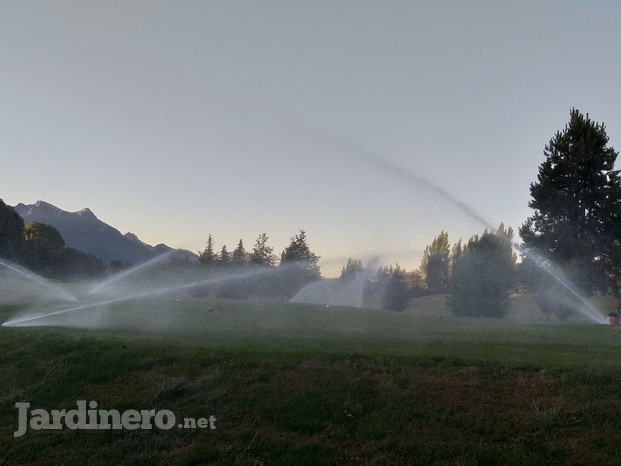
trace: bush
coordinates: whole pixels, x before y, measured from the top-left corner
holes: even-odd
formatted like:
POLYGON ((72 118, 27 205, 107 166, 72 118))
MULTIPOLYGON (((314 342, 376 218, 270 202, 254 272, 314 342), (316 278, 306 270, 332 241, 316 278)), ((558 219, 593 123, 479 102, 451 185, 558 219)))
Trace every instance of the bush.
POLYGON ((514 275, 514 258, 510 243, 500 236, 486 232, 480 238, 474 237, 467 245, 463 255, 455 264, 450 284, 451 295, 448 302, 450 309, 454 314, 472 317, 503 317, 509 309, 509 290, 513 287, 514 275))

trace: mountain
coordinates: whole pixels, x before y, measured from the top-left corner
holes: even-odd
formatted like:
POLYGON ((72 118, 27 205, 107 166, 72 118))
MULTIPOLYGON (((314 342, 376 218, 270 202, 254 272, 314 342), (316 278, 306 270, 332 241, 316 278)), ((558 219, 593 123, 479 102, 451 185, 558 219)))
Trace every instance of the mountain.
MULTIPOLYGON (((153 247, 139 240, 137 236, 131 233, 124 235, 118 230, 98 219, 90 209, 86 208, 76 212, 68 212, 44 201, 38 201, 33 205, 18 204, 15 209, 25 222, 35 221, 52 225, 59 231, 67 246, 92 255, 101 259, 107 264, 115 260, 137 264, 145 262, 172 249, 164 244, 159 244, 153 247)), ((179 250, 182 256, 194 261, 196 256, 189 251, 179 250)))
POLYGON ((124 236, 130 240, 145 247, 154 253, 155 257, 172 251, 177 251, 176 257, 182 259, 192 262, 198 260, 197 254, 185 249, 175 249, 168 246, 166 244, 160 243, 155 246, 150 245, 141 241, 134 233, 128 232, 124 236))

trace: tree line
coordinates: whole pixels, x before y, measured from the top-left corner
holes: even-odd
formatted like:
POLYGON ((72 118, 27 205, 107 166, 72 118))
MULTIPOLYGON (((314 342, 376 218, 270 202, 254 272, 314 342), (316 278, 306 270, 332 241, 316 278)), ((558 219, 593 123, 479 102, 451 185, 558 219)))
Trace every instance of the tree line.
POLYGON ((418 271, 406 272, 397 267, 388 271, 394 282, 392 289, 393 296, 386 295, 384 301, 385 308, 404 309, 409 295, 447 293, 449 306, 456 315, 499 317, 507 313, 510 291, 533 292, 543 313, 565 319, 582 306, 581 299, 596 293, 605 294, 610 293, 619 298, 621 291, 621 176, 615 165, 618 152, 608 145, 609 140, 604 123, 597 123, 576 109, 571 109, 569 121, 563 131, 558 131, 544 148, 544 160, 540 165, 536 181, 530 184, 531 199, 528 205, 535 212, 518 228, 522 244, 513 244, 513 230, 501 224, 496 231, 486 231, 480 236, 475 236, 463 245, 461 239, 451 247, 447 232, 442 231, 426 248, 418 271))
MULTIPOLYGON (((383 309, 402 311, 407 307, 409 299, 434 294, 449 294, 448 304, 451 310, 458 315, 472 316, 501 317, 508 311, 509 292, 515 285, 517 256, 512 247, 513 230, 501 223, 498 229, 494 231, 485 230, 481 236, 475 235, 463 246, 461 239, 451 246, 448 233, 443 231, 426 246, 418 269, 407 271, 398 264, 378 267, 367 271, 366 293, 380 296, 383 309)), ((365 270, 361 260, 349 258, 341 272, 340 280, 349 280, 365 270)))
MULTIPOLYGON (((496 230, 487 230, 463 243, 461 239, 450 245, 448 232, 442 231, 426 247, 418 270, 407 271, 398 264, 367 269, 359 259, 350 258, 343 267, 339 280, 352 280, 364 273, 366 293, 378 295, 385 309, 404 310, 410 298, 430 294, 447 294, 449 307, 456 315, 500 317, 508 312, 509 295, 512 291, 533 292, 544 314, 567 318, 577 306, 577 294, 586 297, 594 293, 611 293, 619 298, 621 290, 621 176, 615 165, 618 153, 610 146, 604 123, 596 123, 576 109, 571 109, 569 122, 545 146, 536 181, 530 184, 531 199, 528 205, 535 212, 519 227, 520 245, 513 244, 514 231, 501 223, 496 230)), ((196 265, 182 264, 185 269, 198 268, 214 277, 227 274, 240 279, 229 279, 216 286, 197 286, 190 291, 198 296, 214 292, 221 296, 246 297, 251 295, 291 297, 306 285, 321 278, 318 256, 310 249, 305 230, 300 230, 277 257, 266 233, 260 234, 251 250, 247 251, 241 238, 232 252, 225 246, 217 250, 210 234, 196 265)), ((14 209, 0 200, 0 257, 14 261, 46 276, 66 280, 81 277, 98 277, 111 269, 98 259, 65 246, 62 236, 51 226, 33 221, 26 225, 14 209)))
POLYGON ((281 253, 279 258, 274 252, 274 248, 268 244, 268 233, 261 233, 257 238, 251 250, 247 252, 241 238, 234 250, 230 253, 226 245, 216 252, 214 239, 210 233, 204 249, 198 252, 198 261, 203 270, 211 273, 214 277, 226 275, 227 279, 219 283, 195 286, 191 291, 194 296, 203 296, 214 292, 221 297, 245 298, 249 296, 280 296, 284 298, 290 298, 306 285, 322 278, 318 263, 320 257, 310 250, 305 229, 300 231, 290 238, 290 242, 281 253))

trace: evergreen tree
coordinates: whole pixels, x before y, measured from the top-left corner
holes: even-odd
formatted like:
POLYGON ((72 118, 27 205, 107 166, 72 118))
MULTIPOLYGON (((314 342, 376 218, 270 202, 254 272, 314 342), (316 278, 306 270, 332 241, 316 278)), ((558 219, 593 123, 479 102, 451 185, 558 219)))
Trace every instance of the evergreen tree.
POLYGON ((358 260, 350 258, 347 261, 346 265, 342 267, 340 278, 346 280, 350 280, 356 277, 359 273, 363 271, 364 268, 361 260, 358 260))
POLYGON ((539 262, 550 260, 564 270, 572 282, 587 293, 597 289, 604 291, 609 287, 618 295, 621 273, 621 178, 614 166, 618 153, 609 146, 604 124, 596 123, 576 109, 570 111, 570 120, 563 131, 557 132, 544 149, 545 161, 540 165, 537 181, 530 185, 531 200, 528 205, 536 212, 521 226, 519 232, 529 256, 539 256, 539 262))
POLYGON ((383 298, 384 294, 385 294, 388 281, 392 273, 392 267, 380 266, 375 269, 369 274, 369 283, 367 287, 370 294, 373 294, 383 298))
POLYGON ((397 263, 395 269, 391 268, 389 276, 386 285, 386 290, 383 299, 383 307, 388 310, 401 311, 405 310, 407 306, 409 295, 408 289, 405 278, 405 273, 397 263))
POLYGON ((233 266, 233 274, 227 276, 224 282, 217 286, 216 294, 218 297, 243 299, 249 296, 255 284, 252 280, 244 276, 242 268, 247 264, 246 259, 246 254, 244 249, 242 240, 241 240, 231 256, 224 245, 219 255, 219 264, 224 267, 233 266), (235 277, 236 272, 240 277, 235 277))
POLYGON ((280 266, 287 268, 282 290, 283 294, 291 296, 301 289, 304 286, 321 278, 320 268, 318 264, 319 257, 311 251, 307 242, 305 230, 301 230, 292 238, 290 243, 281 254, 280 266))
POLYGON ((230 265, 231 261, 231 258, 228 252, 226 245, 223 245, 223 246, 220 252, 217 257, 217 261, 218 265, 222 267, 226 267, 230 265))
MULTIPOLYGON (((254 246, 248 257, 248 261, 249 265, 255 268, 259 267, 268 268, 273 268, 276 263, 276 257, 273 253, 273 248, 267 244, 269 238, 266 233, 262 233, 257 238, 254 246)), ((279 280, 271 273, 255 275, 249 281, 250 293, 259 296, 272 296, 278 294, 281 286, 279 280)))
POLYGON ((460 259, 456 261, 450 283, 450 295, 448 303, 451 310, 454 314, 472 317, 502 317, 508 312, 509 304, 509 291, 513 288, 515 276, 515 255, 512 250, 511 241, 511 229, 505 231, 501 224, 500 232, 491 233, 486 230, 481 237, 474 235, 463 249, 463 253, 460 259))
POLYGON ((7 205, 0 198, 0 258, 4 258, 19 263, 22 259, 24 244, 23 232, 24 228, 24 222, 20 215, 15 211, 13 207, 7 205))
POLYGON ((199 263, 209 266, 214 265, 217 261, 218 257, 214 249, 214 243, 213 238, 211 234, 209 234, 205 249, 203 251, 199 251, 199 263))
POLYGON ((243 244, 243 240, 241 238, 236 248, 233 252, 231 262, 236 267, 242 267, 248 264, 248 258, 243 244))
POLYGON ((250 263, 254 265, 265 266, 271 266, 275 265, 276 261, 276 257, 273 253, 273 247, 266 245, 269 238, 266 233, 261 233, 257 239, 254 246, 249 259, 250 263))

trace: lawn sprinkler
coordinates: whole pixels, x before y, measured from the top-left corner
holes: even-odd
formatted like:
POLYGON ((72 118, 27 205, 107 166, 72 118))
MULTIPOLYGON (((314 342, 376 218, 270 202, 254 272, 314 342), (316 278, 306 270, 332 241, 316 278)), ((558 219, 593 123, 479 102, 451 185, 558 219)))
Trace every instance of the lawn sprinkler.
POLYGON ((619 323, 619 318, 621 310, 621 300, 617 298, 615 305, 616 310, 615 311, 608 314, 607 319, 609 324, 612 325, 618 325, 619 323))

